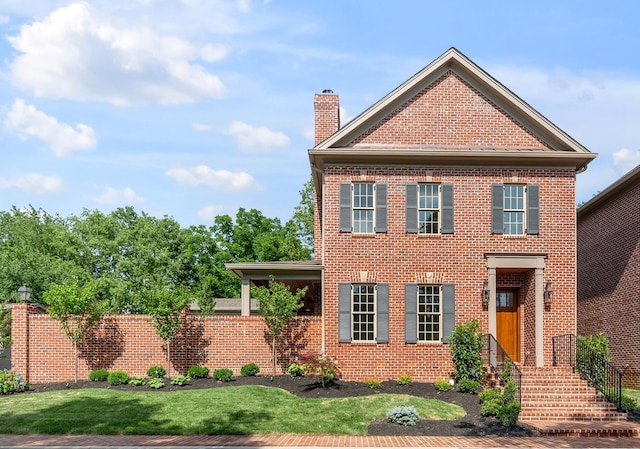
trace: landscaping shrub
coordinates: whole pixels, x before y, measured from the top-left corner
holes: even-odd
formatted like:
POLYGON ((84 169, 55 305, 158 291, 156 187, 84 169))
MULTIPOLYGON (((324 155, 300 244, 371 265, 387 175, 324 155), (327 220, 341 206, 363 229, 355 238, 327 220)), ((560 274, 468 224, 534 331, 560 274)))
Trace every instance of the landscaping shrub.
POLYGON ((419 422, 420 418, 418 413, 413 406, 397 406, 390 409, 387 413, 388 422, 400 424, 406 426, 411 426, 415 425, 419 422))
POLYGON ((254 363, 250 363, 245 365, 241 367, 241 371, 240 371, 242 376, 254 376, 260 372, 260 369, 258 365, 254 363))
POLYGON ((135 386, 140 386, 145 385, 146 382, 144 378, 140 377, 136 377, 129 380, 129 384, 135 386))
POLYGON ((232 379, 233 373, 231 369, 223 368, 219 369, 214 370, 213 374, 213 378, 218 381, 223 382, 228 382, 232 379))
POLYGON ((334 382, 334 380, 339 379, 341 373, 335 361, 329 357, 318 355, 309 354, 304 356, 303 360, 305 368, 305 375, 311 377, 317 377, 323 387, 334 382))
POLYGON ((636 412, 640 411, 640 408, 634 399, 624 394, 623 394, 621 398, 621 410, 626 413, 631 412, 636 412))
POLYGON ((161 366, 151 366, 147 371, 147 375, 151 378, 161 378, 165 376, 166 372, 166 370, 161 366))
POLYGON ((110 373, 109 374, 107 378, 108 383, 115 386, 116 385, 120 385, 128 383, 130 379, 129 375, 124 371, 117 370, 110 373))
POLYGON ((436 390, 441 392, 445 392, 450 390, 451 389, 451 385, 449 381, 444 379, 443 379, 436 381, 434 385, 436 390))
POLYGON ((455 366, 454 376, 457 381, 468 380, 480 382, 484 373, 482 355, 482 349, 484 345, 484 338, 481 332, 480 325, 478 321, 474 319, 465 323, 455 326, 450 341, 450 348, 453 362, 455 366))
POLYGON ((164 378, 160 377, 155 377, 150 379, 149 378, 148 384, 150 388, 159 389, 159 388, 163 388, 165 386, 165 382, 164 378))
POLYGON ((171 384, 174 385, 179 386, 183 386, 185 385, 191 380, 189 376, 183 376, 179 375, 174 377, 171 380, 171 384))
POLYGON ((305 371, 305 364, 292 363, 288 366, 287 370, 287 374, 291 376, 292 377, 299 377, 304 375, 305 371))
POLYGON ((30 384, 23 379, 22 375, 10 370, 2 370, 0 373, 0 394, 5 395, 22 392, 26 391, 30 389, 30 384))
POLYGON ((192 378, 204 378, 208 377, 210 371, 207 367, 196 365, 195 366, 191 366, 188 370, 187 375, 192 378))
POLYGON ((499 412, 503 405, 502 393, 498 389, 494 388, 489 388, 482 391, 479 395, 481 406, 481 414, 484 416, 497 416, 499 412))
POLYGON ((457 382, 456 391, 463 393, 470 393, 475 394, 481 386, 481 383, 477 381, 468 379, 464 379, 457 382))
POLYGON ((103 368, 104 369, 96 369, 90 372, 89 379, 91 381, 106 381, 109 375, 108 370, 103 368))
POLYGON ((371 389, 380 389, 381 387, 381 381, 380 381, 376 379, 368 379, 366 380, 365 381, 365 385, 371 389))
POLYGON ((520 405, 517 401, 513 401, 510 403, 502 406, 498 412, 497 416, 501 424, 506 427, 513 427, 517 425, 518 417, 521 409, 520 405))
POLYGON ((502 394, 503 402, 505 405, 510 403, 516 400, 517 386, 514 380, 509 378, 506 383, 502 394))
POLYGON ((407 374, 402 374, 404 375, 399 376, 397 380, 397 384, 402 386, 406 386, 410 385, 412 381, 411 377, 407 374))

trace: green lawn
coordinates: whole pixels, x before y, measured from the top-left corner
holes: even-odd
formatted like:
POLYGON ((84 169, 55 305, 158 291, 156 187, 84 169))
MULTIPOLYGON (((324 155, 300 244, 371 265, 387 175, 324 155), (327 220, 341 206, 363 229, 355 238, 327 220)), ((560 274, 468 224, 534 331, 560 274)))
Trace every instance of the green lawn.
POLYGON ((461 407, 433 399, 425 399, 406 395, 374 394, 364 397, 332 399, 303 399, 277 388, 258 386, 241 386, 178 392, 141 391, 129 392, 101 389, 86 389, 0 396, 0 433, 28 434, 32 433, 51 434, 239 434, 308 433, 365 435, 369 422, 375 419, 385 417, 387 409, 399 405, 414 405, 422 419, 458 419, 466 413, 461 407))
POLYGON ((640 409, 640 390, 630 389, 623 389, 623 394, 635 400, 638 409, 640 409))

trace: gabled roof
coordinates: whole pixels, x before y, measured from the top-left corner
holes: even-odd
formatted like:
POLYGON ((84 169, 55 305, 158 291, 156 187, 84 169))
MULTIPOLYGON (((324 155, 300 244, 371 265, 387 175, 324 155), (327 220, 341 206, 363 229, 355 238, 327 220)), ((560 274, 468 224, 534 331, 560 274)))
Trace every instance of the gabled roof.
POLYGON ((640 164, 604 190, 596 195, 577 209, 577 215, 578 219, 581 219, 594 212, 604 207, 612 200, 619 197, 628 191, 640 185, 640 164))
POLYGON ((486 165, 511 167, 516 166, 571 167, 577 171, 585 169, 587 164, 596 156, 547 119, 456 49, 452 47, 438 58, 328 138, 309 151, 312 168, 323 170, 326 164, 351 164, 366 157, 366 163, 394 164, 419 163, 455 165, 486 165), (477 147, 453 148, 435 145, 418 146, 414 145, 351 145, 356 140, 449 71, 450 71, 483 95, 543 143, 546 148, 519 148, 477 147))

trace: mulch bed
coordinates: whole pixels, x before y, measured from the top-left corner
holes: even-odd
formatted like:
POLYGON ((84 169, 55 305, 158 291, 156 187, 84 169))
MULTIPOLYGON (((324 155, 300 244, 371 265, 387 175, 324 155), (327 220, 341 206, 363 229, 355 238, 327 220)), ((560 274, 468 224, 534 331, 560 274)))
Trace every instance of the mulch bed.
POLYGON ((254 377, 235 377, 229 382, 223 383, 208 379, 194 379, 182 387, 170 385, 168 379, 164 388, 155 390, 145 386, 135 387, 130 385, 112 386, 105 382, 95 382, 85 381, 32 385, 30 392, 39 392, 66 389, 93 388, 102 388, 126 391, 157 391, 159 395, 163 392, 208 388, 222 388, 227 386, 258 385, 270 386, 284 389, 300 397, 311 398, 335 398, 361 396, 383 393, 406 394, 427 398, 434 398, 461 406, 467 413, 461 420, 421 420, 416 426, 405 426, 387 422, 386 419, 377 420, 370 424, 367 435, 400 436, 416 436, 420 435, 441 436, 541 436, 537 431, 524 426, 509 428, 501 426, 495 418, 482 416, 478 396, 473 394, 459 393, 455 391, 438 392, 431 383, 413 383, 408 386, 401 386, 393 381, 383 382, 380 389, 374 390, 359 382, 337 381, 331 385, 325 387, 307 378, 284 376, 256 376, 254 377))

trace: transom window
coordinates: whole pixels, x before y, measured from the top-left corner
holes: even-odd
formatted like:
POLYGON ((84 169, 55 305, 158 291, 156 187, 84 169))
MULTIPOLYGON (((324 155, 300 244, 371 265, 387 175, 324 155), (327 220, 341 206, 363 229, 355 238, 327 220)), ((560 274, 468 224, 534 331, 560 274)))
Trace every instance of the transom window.
POLYGON ((374 183, 353 183, 353 233, 374 233, 374 183))
POLYGON ((418 297, 417 300, 417 337, 418 341, 437 342, 441 340, 441 321, 442 317, 441 308, 441 287, 438 285, 418 285, 417 292, 418 297))
POLYGON ((376 316, 375 285, 371 284, 352 284, 352 341, 375 341, 376 330, 375 328, 376 316))
POLYGON ((440 188, 439 184, 418 184, 418 234, 435 234, 439 233, 440 188))
POLYGON ((525 218, 525 201, 524 199, 525 185, 504 185, 504 209, 503 214, 504 218, 503 222, 505 235, 520 235, 524 234, 525 226, 524 220, 525 218))

